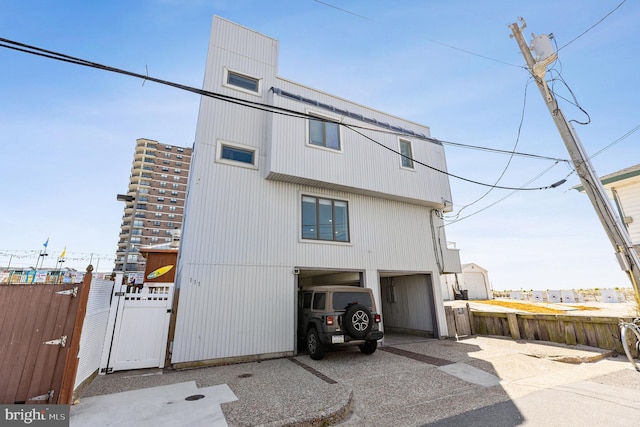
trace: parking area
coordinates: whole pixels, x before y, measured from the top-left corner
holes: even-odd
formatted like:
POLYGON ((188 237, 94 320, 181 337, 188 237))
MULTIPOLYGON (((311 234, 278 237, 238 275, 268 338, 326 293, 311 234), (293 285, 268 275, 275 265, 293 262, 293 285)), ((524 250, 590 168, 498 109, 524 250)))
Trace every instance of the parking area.
MULTIPOLYGON (((263 425, 332 425, 355 426, 385 425, 404 426, 431 425, 485 425, 490 426, 541 425, 593 425, 626 426, 640 415, 640 377, 623 358, 598 349, 487 337, 473 337, 458 341, 453 340, 419 339, 403 343, 400 335, 396 344, 383 346, 373 355, 364 355, 356 348, 347 348, 327 354, 323 360, 315 361, 304 355, 288 358, 175 372, 149 371, 123 372, 97 378, 80 399, 128 390, 147 388, 152 399, 151 390, 159 386, 193 381, 209 400, 208 390, 215 385, 226 385, 237 399, 221 404, 225 425, 236 426, 263 425), (566 363, 562 360, 580 361, 584 363, 566 363)), ((175 404, 157 405, 156 417, 165 425, 171 425, 175 404)), ((115 421, 114 409, 105 407, 115 421)), ((143 400, 133 406, 144 407, 143 400)), ((212 397, 211 404, 220 402, 212 397)))

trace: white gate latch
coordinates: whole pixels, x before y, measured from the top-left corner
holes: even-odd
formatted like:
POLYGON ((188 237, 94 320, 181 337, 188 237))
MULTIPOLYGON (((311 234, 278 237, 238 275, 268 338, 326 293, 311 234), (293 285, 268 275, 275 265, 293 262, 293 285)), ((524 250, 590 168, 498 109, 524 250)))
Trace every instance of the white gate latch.
POLYGON ((43 344, 54 345, 60 345, 61 347, 65 347, 67 339, 67 336, 62 336, 61 338, 43 342, 43 344))

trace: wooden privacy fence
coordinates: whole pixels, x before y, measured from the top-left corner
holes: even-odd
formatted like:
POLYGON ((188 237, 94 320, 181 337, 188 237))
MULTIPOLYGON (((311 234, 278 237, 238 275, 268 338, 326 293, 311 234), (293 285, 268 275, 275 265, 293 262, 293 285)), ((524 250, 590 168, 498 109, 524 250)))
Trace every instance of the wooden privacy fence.
POLYGON ((80 338, 92 276, 92 266, 89 266, 82 283, 68 284, 0 284, 0 404, 26 403, 31 404, 71 404, 78 361, 78 354, 80 338))
POLYGON ((620 353, 624 353, 618 324, 620 319, 616 317, 582 316, 493 312, 471 311, 468 305, 464 308, 457 308, 445 307, 450 336, 454 331, 456 335, 487 335, 508 336, 514 339, 537 340, 576 345, 578 344, 616 351, 620 353))

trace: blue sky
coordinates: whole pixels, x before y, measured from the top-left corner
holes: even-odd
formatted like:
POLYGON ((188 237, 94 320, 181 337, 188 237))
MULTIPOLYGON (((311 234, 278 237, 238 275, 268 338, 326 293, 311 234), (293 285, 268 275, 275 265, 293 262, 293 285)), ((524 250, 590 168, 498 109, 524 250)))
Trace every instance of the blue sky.
MULTIPOLYGON (((592 122, 575 127, 588 153, 595 153, 640 124, 639 82, 640 4, 629 0, 591 30, 575 40, 623 1, 399 1, 326 0, 351 14, 312 0, 266 2, 242 0, 216 1, 193 0, 85 1, 26 1, 4 2, 0 22, 0 37, 141 73, 201 88, 212 16, 217 15, 280 40, 280 76, 431 127, 432 136, 442 140, 500 149, 517 151, 567 159, 568 155, 539 92, 521 67, 525 62, 507 27, 520 16, 526 18, 525 36, 553 33, 560 50, 554 73, 565 81, 554 84, 555 92, 571 101, 571 90, 592 122)), ((0 265, 6 265, 11 254, 13 266, 30 266, 49 237, 47 266, 54 266, 55 256, 67 247, 68 265, 82 270, 91 259, 100 271, 111 270, 124 208, 115 195, 126 191, 136 139, 142 137, 173 145, 192 146, 200 100, 197 95, 120 75, 54 61, 0 48, 0 144, 4 166, 0 170, 3 206, 0 215, 0 265)), ((552 289, 630 286, 586 196, 570 189, 580 181, 573 173, 565 185, 552 190, 515 192, 495 190, 461 212, 461 218, 496 203, 481 212, 447 226, 447 236, 461 251, 462 262, 473 262, 487 269, 494 289, 552 289)), ((546 187, 571 173, 566 164, 508 156, 446 146, 449 172, 492 185, 510 163, 498 185, 518 188, 547 169, 551 169, 526 187, 546 187)), ((640 163, 639 131, 591 159, 600 176, 640 163)), ((487 188, 451 178, 455 211, 481 197, 487 188)), ((566 118, 587 121, 585 114, 569 102, 561 101, 566 118)))

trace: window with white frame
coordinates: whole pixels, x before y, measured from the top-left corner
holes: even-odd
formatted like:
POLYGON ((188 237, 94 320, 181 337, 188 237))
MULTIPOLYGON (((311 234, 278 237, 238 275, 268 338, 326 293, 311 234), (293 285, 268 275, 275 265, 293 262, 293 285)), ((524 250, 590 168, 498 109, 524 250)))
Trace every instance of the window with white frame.
POLYGON ((341 150, 340 137, 340 131, 338 123, 331 121, 332 119, 313 114, 318 118, 309 117, 308 131, 309 137, 308 143, 315 146, 323 147, 334 150, 341 150))
POLYGON ((399 145, 401 156, 401 167, 409 169, 414 169, 412 142, 409 140, 403 139, 399 139, 399 145))
POLYGON ((218 140, 216 148, 216 162, 221 163, 254 169, 257 169, 258 148, 241 144, 218 140))
POLYGON ((231 87, 235 89, 239 90, 253 94, 260 94, 261 84, 261 79, 246 74, 240 73, 236 71, 229 70, 225 68, 224 73, 224 86, 231 87))
POLYGON ((302 198, 302 239, 349 242, 348 201, 339 200, 303 195, 302 198))

